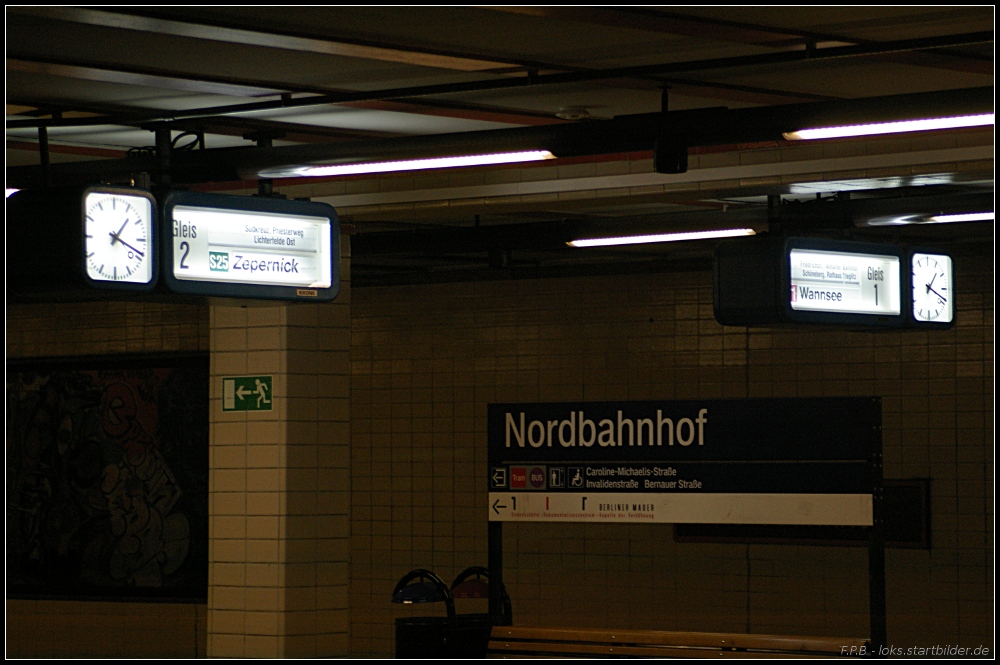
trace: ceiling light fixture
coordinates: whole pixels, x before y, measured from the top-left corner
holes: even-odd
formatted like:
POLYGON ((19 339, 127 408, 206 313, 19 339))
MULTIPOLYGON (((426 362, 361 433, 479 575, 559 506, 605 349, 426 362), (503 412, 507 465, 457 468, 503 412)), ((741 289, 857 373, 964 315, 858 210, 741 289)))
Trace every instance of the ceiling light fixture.
POLYGON ((994 125, 994 113, 973 115, 900 121, 858 125, 805 129, 792 132, 783 133, 783 137, 788 140, 808 140, 865 136, 896 133, 925 131, 994 125))
POLYGON ((409 171, 518 163, 555 159, 555 155, 547 150, 535 150, 516 152, 429 158, 397 161, 303 166, 266 170, 259 173, 259 177, 266 178, 299 177, 322 177, 409 171))
POLYGON ((642 235, 605 238, 579 239, 567 242, 567 245, 574 247, 594 247, 656 243, 693 240, 755 235, 754 229, 742 228, 744 229, 728 229, 704 231, 642 235))
POLYGON ((913 215, 875 218, 867 220, 863 225, 868 226, 910 225, 921 224, 960 223, 995 221, 995 211, 983 212, 931 215, 913 215))
POLYGON ((936 215, 928 219, 926 223, 947 223, 970 222, 991 221, 995 221, 995 211, 983 212, 958 214, 940 215, 936 215))

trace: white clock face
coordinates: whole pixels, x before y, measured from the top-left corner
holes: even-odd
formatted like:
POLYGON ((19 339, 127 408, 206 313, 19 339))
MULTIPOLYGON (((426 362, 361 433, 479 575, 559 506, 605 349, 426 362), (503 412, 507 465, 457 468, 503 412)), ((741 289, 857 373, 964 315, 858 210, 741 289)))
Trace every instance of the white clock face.
POLYGON ((90 280, 147 284, 153 279, 152 234, 152 206, 149 198, 120 193, 102 192, 88 192, 84 202, 85 224, 85 250, 87 274, 90 280))
POLYGON ((913 314, 915 320, 928 322, 951 323, 953 316, 952 259, 947 255, 916 253, 912 256, 913 314))

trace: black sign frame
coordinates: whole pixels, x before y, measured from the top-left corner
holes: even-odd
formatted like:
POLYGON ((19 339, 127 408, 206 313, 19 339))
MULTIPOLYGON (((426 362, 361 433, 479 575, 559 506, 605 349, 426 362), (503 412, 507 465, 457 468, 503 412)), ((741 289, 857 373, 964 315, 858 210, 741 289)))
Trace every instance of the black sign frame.
POLYGON ((958 315, 953 282, 952 287, 953 319, 948 323, 916 321, 913 316, 912 271, 911 261, 914 253, 923 252, 947 256, 952 259, 952 277, 954 281, 954 259, 950 253, 934 247, 905 247, 897 245, 765 234, 760 236, 723 241, 716 246, 713 264, 713 307, 716 320, 726 326, 820 325, 841 326, 859 329, 903 328, 908 329, 943 330, 952 328, 958 315), (793 249, 869 254, 898 258, 899 262, 900 311, 898 315, 887 314, 827 312, 793 309, 790 300, 791 276, 790 254, 793 249))
MULTIPOLYGON (((874 429, 873 447, 869 452, 867 463, 870 473, 872 500, 872 525, 866 528, 868 533, 869 613, 870 637, 873 650, 879 650, 887 641, 885 574, 885 527, 881 408, 881 398, 870 398, 878 407, 878 422, 874 429)), ((505 614, 502 594, 503 584, 503 521, 489 520, 487 524, 488 532, 488 566, 490 574, 489 613, 493 625, 509 625, 510 621, 505 614)), ((497 408, 512 405, 489 405, 494 410, 487 415, 495 417, 497 408)), ((497 460, 496 455, 492 452, 488 456, 489 464, 497 460)), ((825 400, 837 398, 815 398, 825 400)))
MULTIPOLYGON (((877 397, 488 404, 488 480, 493 520, 594 521, 669 521, 677 515, 676 501, 693 501, 706 507, 705 517, 731 515, 742 500, 738 495, 759 494, 797 496, 804 503, 823 507, 812 524, 862 524, 863 511, 851 496, 844 496, 833 505, 816 495, 872 495, 875 479, 870 465, 873 454, 880 450, 881 403, 877 397), (642 515, 589 515, 584 495, 634 497, 669 502, 642 515), (541 493, 545 498, 544 512, 536 515, 530 495, 541 493), (707 508, 708 505, 732 503, 734 509, 707 508), (568 508, 570 499, 581 499, 579 510, 568 508), (693 495, 717 494, 716 498, 696 499, 693 495)), ((788 514, 787 502, 768 509, 760 505, 753 519, 777 524, 806 524, 804 516, 788 514)))

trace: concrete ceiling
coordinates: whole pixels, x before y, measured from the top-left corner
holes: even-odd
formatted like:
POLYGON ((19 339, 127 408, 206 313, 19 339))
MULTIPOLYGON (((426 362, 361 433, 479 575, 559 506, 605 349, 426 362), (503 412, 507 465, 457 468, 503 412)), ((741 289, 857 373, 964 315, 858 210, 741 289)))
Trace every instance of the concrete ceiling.
MULTIPOLYGON (((151 127, 170 127, 179 149, 191 142, 182 132, 201 133, 206 152, 254 146, 263 136, 276 147, 354 143, 577 123, 602 132, 599 120, 660 111, 662 88, 669 87, 669 111, 749 108, 993 86, 993 7, 330 7, 148 7, 104 8, 7 6, 7 182, 18 167, 40 163, 38 124, 46 124, 52 164, 122 158, 155 145, 151 127)), ((742 213, 748 222, 766 229, 768 195, 786 201, 864 199, 930 200, 993 191, 992 128, 944 132, 923 141, 856 140, 811 153, 781 142, 691 148, 691 171, 674 177, 654 173, 648 152, 576 156, 533 168, 478 167, 462 173, 275 180, 274 191, 332 202, 359 235, 354 273, 370 283, 603 269, 656 269, 706 259, 710 244, 580 253, 529 242, 553 223, 588 223, 594 231, 722 225, 721 211, 742 213), (407 233, 501 225, 524 231, 520 239, 435 251, 430 240, 411 253, 380 251, 379 237, 387 248, 407 233), (879 152, 878 166, 844 161, 879 152)), ((896 231, 943 242, 992 243, 992 224, 896 231)), ((187 183, 206 190, 252 193, 257 183, 241 181, 187 183)))

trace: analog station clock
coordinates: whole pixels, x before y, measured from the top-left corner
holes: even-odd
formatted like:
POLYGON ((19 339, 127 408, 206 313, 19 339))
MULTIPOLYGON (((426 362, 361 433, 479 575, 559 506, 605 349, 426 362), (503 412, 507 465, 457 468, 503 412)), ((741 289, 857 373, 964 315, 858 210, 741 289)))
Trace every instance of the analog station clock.
POLYGON ((157 205, 151 193, 141 189, 103 185, 28 189, 16 192, 7 198, 7 290, 11 300, 27 302, 48 302, 133 297, 138 294, 151 292, 156 286, 159 274, 157 205))
POLYGON ((86 273, 88 279, 94 282, 119 282, 137 284, 149 284, 154 277, 153 234, 153 207, 151 198, 141 194, 93 189, 85 193, 83 204, 84 214, 84 246, 86 273))
POLYGON ((916 251, 911 255, 912 281, 912 315, 915 322, 951 324, 954 318, 952 266, 952 257, 942 254, 928 253, 916 251))

